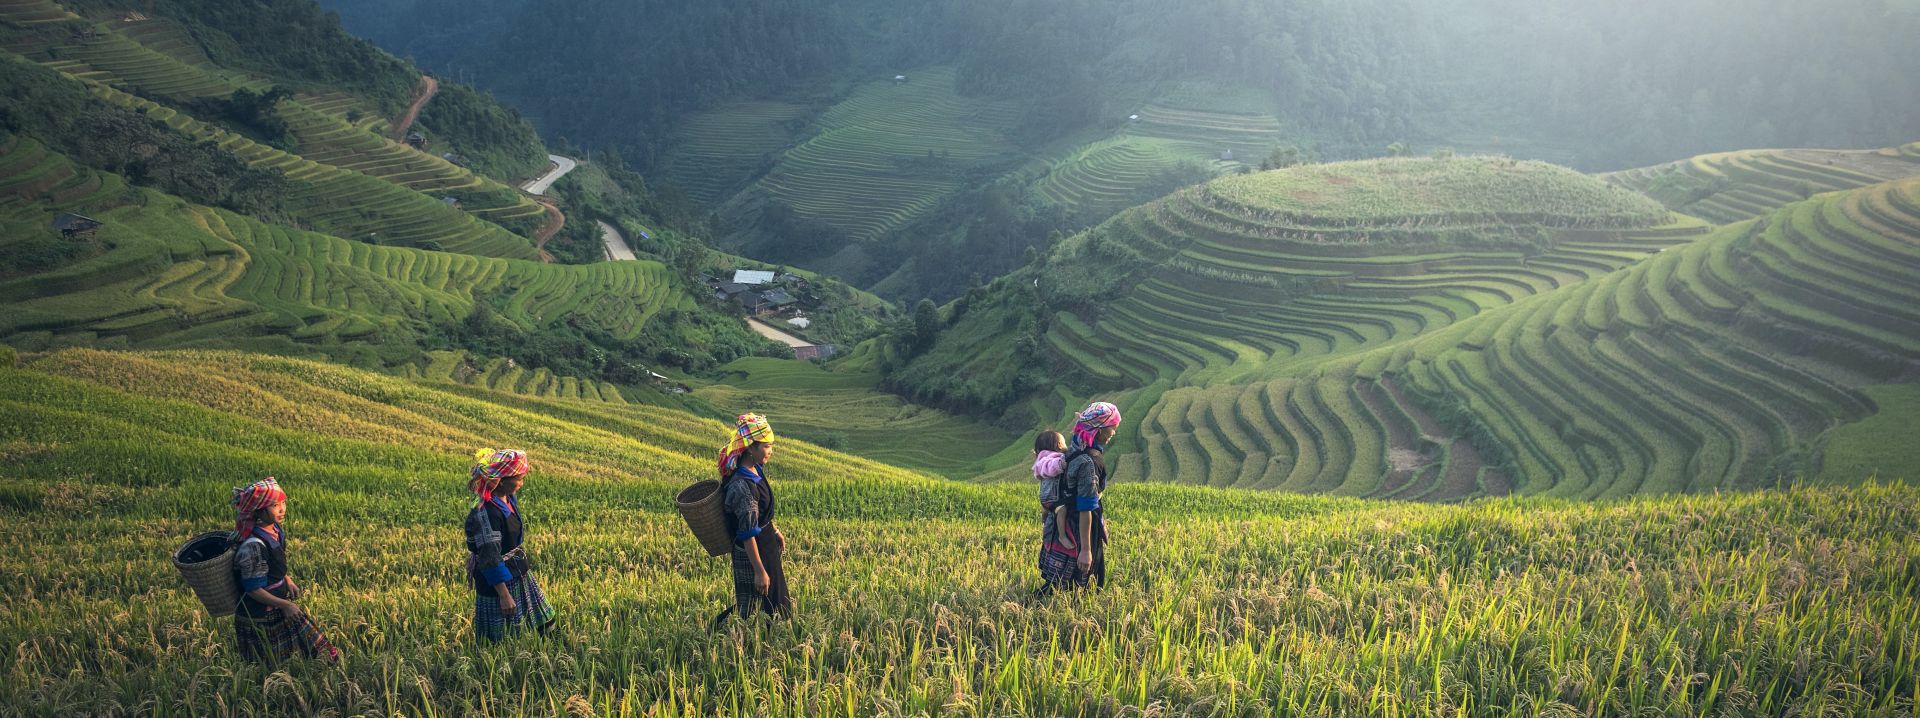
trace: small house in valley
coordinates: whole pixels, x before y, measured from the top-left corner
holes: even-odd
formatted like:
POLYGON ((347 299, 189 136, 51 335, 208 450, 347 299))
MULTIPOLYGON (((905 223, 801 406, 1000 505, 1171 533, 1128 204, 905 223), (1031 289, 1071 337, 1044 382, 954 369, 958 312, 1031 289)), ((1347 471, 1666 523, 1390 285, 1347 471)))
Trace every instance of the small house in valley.
POLYGON ((794 304, 797 301, 783 289, 775 288, 761 293, 761 295, 770 307, 777 308, 783 307, 794 304))
POLYGON ((732 282, 749 286, 758 286, 773 283, 776 277, 776 273, 772 271, 748 270, 736 270, 733 275, 732 282))
POLYGON ((80 238, 91 237, 101 225, 100 221, 81 215, 69 212, 61 214, 52 221, 52 228, 60 232, 64 238, 80 238))

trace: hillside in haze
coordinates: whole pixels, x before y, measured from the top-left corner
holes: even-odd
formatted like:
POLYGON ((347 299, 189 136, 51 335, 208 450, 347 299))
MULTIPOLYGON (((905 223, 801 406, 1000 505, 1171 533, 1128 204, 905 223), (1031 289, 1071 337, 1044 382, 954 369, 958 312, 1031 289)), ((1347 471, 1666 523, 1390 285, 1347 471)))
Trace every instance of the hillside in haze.
POLYGON ((1762 147, 1880 147, 1920 138, 1920 96, 1906 72, 1920 63, 1920 12, 1907 2, 1851 0, 1835 3, 1626 2, 1608 4, 1490 0, 1247 3, 1236 0, 1070 4, 1025 0, 891 4, 859 0, 748 3, 327 0, 353 29, 424 65, 491 89, 533 113, 549 136, 594 148, 615 147, 660 185, 674 185, 715 215, 714 233, 726 246, 753 256, 827 271, 893 298, 948 300, 964 292, 976 271, 987 281, 1020 265, 1026 248, 1218 173, 1258 167, 1278 147, 1289 157, 1332 160, 1378 157, 1398 141, 1423 155, 1440 148, 1541 159, 1589 171, 1636 167, 1700 153, 1762 147), (969 272, 943 271, 961 259, 969 272))

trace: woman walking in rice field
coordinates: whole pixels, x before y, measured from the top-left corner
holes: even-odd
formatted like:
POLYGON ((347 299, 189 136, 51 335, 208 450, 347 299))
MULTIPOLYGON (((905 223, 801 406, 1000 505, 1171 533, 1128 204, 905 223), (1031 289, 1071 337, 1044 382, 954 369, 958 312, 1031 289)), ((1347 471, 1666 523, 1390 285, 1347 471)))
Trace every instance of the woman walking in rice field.
POLYGON ((483 449, 476 453, 476 463, 470 471, 469 488, 478 499, 465 521, 466 544, 470 552, 466 567, 475 595, 474 626, 476 635, 493 643, 531 627, 545 634, 554 624, 554 613, 533 573, 524 545, 525 520, 516 497, 531 467, 525 451, 483 449))
POLYGON ((781 561, 785 540, 775 522, 775 500, 765 465, 772 456, 775 435, 764 416, 748 413, 737 417, 734 434, 719 455, 717 470, 721 477, 728 527, 734 538, 731 563, 735 596, 734 605, 716 617, 713 624, 716 629, 731 613, 746 617, 761 613, 776 617, 790 616, 792 610, 789 592, 781 561))
POLYGON ((237 647, 244 659, 272 666, 298 656, 334 663, 340 654, 296 600, 303 591, 290 575, 286 553, 287 534, 284 527, 288 496, 272 476, 251 485, 234 489, 231 502, 236 511, 234 574, 242 598, 234 617, 237 647))
POLYGON ((1066 519, 1056 530, 1042 556, 1042 570, 1053 587, 1105 586, 1106 582, 1106 557, 1108 538, 1102 496, 1110 478, 1104 455, 1121 422, 1120 412, 1114 404, 1096 401, 1077 415, 1060 490, 1060 503, 1068 509, 1066 519), (1073 560, 1070 566, 1061 565, 1068 556, 1073 560))

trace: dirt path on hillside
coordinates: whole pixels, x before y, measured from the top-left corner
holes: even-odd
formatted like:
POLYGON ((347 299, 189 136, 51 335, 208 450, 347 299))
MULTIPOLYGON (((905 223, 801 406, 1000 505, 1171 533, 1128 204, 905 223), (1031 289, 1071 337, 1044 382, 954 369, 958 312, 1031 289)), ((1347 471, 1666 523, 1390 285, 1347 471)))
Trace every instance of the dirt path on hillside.
POLYGON ((782 343, 792 348, 799 348, 815 346, 809 342, 775 328, 756 319, 749 317, 747 321, 753 330, 765 337, 782 343))
POLYGON ((437 93, 439 85, 436 79, 429 75, 423 75, 421 87, 408 109, 393 123, 390 138, 396 141, 402 141, 424 107, 437 93))
POLYGON ((554 257, 544 249, 545 244, 563 228, 566 220, 565 216, 558 207, 556 200, 544 195, 553 183, 577 167, 577 161, 563 156, 549 154, 550 166, 548 171, 522 185, 521 189, 531 195, 535 201, 542 205, 547 216, 547 222, 536 231, 533 238, 543 260, 550 263, 554 261, 554 257))
POLYGON ((542 206, 547 217, 547 222, 536 231, 533 238, 544 262, 553 263, 554 257, 543 248, 564 226, 566 218, 552 198, 538 197, 536 199, 542 206))

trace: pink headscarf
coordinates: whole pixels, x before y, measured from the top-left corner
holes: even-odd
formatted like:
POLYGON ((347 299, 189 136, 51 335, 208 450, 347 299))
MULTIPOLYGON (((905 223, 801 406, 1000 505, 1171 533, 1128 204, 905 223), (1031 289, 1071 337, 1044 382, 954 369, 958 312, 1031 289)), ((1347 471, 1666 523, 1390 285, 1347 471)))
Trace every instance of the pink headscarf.
POLYGON ((259 510, 287 500, 287 495, 272 476, 244 487, 235 488, 232 493, 231 502, 236 511, 236 540, 242 540, 251 534, 255 526, 254 513, 259 510))
POLYGON ((1100 429, 1120 426, 1122 419, 1119 409, 1113 404, 1105 402, 1094 402, 1077 415, 1077 421, 1073 430, 1074 448, 1087 448, 1093 444, 1095 436, 1100 429))
POLYGON ((1037 453, 1032 469, 1036 479, 1046 479, 1057 478, 1064 474, 1065 466, 1064 455, 1057 451, 1045 450, 1037 453))

